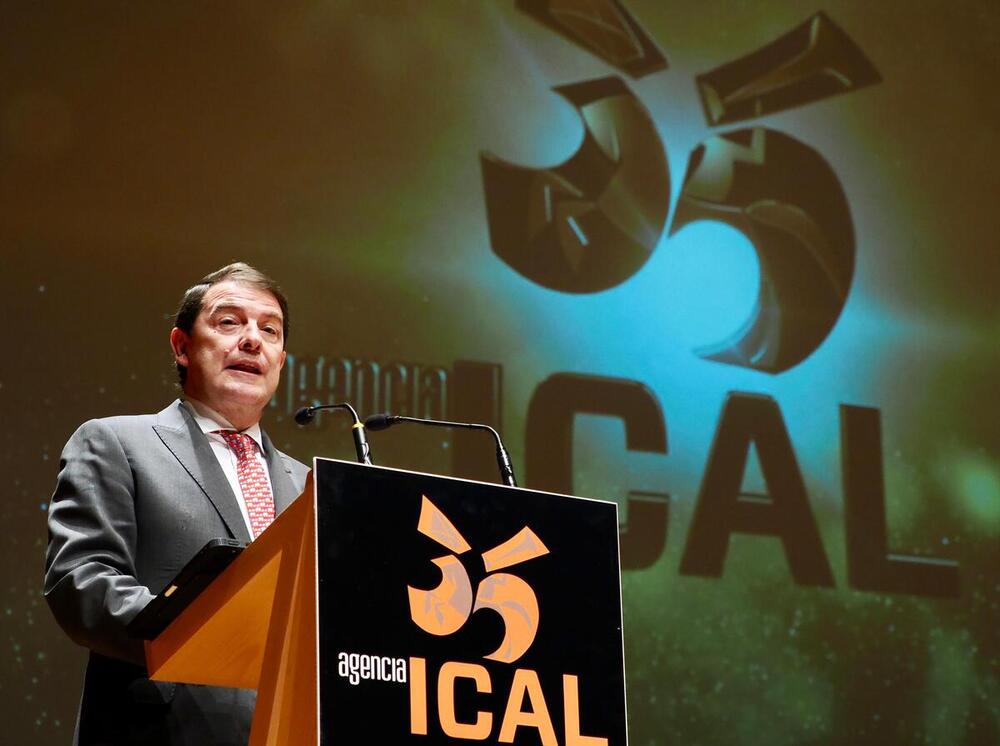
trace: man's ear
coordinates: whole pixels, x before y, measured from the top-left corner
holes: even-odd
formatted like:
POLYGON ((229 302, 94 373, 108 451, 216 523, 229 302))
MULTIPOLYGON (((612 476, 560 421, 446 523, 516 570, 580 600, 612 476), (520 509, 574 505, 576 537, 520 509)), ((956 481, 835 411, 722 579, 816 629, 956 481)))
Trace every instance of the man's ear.
POLYGON ((287 355, 286 351, 282 349, 279 365, 278 367, 280 371, 283 368, 287 355))
POLYGON ((188 334, 179 328, 175 327, 170 331, 170 342, 175 358, 176 363, 186 367, 189 363, 187 353, 187 347, 189 340, 188 334))

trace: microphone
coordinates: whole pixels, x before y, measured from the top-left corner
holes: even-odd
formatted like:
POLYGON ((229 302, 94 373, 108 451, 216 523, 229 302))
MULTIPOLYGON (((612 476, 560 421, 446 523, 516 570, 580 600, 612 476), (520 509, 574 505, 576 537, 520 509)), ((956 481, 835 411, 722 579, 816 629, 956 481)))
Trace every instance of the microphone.
POLYGON ((515 488, 517 484, 514 474, 511 460, 499 434, 494 428, 484 424, 466 423, 411 417, 381 413, 372 415, 366 418, 365 425, 369 430, 376 431, 383 430, 401 422, 409 422, 438 427, 467 429, 489 431, 492 435, 496 445, 496 457, 502 483, 515 488))
POLYGON ((361 421, 354 407, 348 402, 303 407, 295 412, 294 417, 295 422, 302 427, 314 421, 317 411, 329 409, 340 409, 348 411, 353 418, 352 433, 358 462, 369 465, 373 463, 371 457, 370 449, 365 432, 365 426, 361 421))

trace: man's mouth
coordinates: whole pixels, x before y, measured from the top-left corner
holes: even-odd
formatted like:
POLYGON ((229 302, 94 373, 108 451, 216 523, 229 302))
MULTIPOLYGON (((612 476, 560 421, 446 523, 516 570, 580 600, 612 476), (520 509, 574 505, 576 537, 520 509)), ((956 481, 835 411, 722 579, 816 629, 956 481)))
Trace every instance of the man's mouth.
POLYGON ((248 362, 239 362, 227 366, 227 370, 235 370, 241 372, 257 375, 261 375, 262 371, 260 366, 254 363, 248 362))

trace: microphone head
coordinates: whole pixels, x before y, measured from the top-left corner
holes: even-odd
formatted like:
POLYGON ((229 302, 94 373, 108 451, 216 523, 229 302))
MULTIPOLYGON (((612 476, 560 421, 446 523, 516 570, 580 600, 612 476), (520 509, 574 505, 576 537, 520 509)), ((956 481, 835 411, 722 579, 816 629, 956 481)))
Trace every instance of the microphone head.
POLYGON ((312 407, 302 407, 295 412, 294 417, 295 422, 300 426, 309 424, 311 422, 315 419, 315 409, 312 407))
POLYGON ((377 413, 366 418, 364 424, 365 428, 374 431, 384 430, 391 426, 394 422, 393 416, 387 413, 377 413))

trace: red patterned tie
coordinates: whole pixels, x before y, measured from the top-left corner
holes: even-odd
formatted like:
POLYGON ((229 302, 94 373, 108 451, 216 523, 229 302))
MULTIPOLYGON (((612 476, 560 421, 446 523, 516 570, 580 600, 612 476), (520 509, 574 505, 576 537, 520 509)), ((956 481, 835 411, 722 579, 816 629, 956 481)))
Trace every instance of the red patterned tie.
POLYGON ((237 458, 237 476, 247 509, 254 539, 266 529, 274 519, 274 503, 269 479, 256 455, 257 445, 248 434, 222 430, 216 431, 227 443, 237 458))

